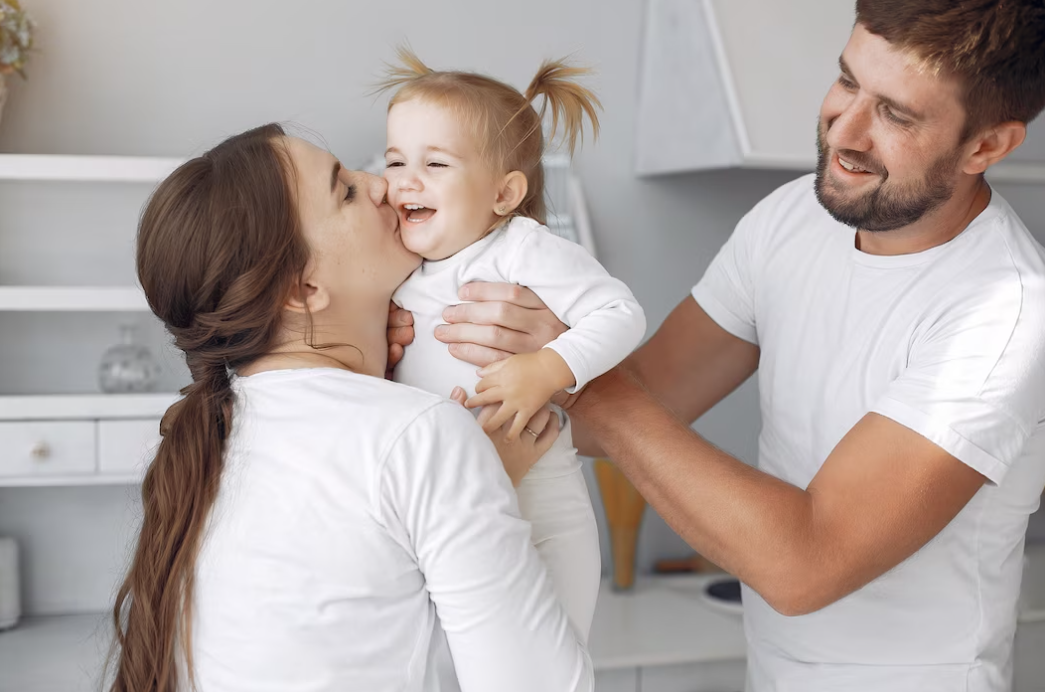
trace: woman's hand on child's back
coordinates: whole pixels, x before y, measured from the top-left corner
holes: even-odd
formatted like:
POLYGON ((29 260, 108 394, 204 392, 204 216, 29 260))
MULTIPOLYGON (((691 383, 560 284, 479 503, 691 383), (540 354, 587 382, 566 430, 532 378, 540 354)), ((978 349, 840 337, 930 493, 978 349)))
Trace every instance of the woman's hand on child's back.
POLYGON ((403 356, 405 347, 411 344, 414 338, 413 319, 412 313, 397 306, 394 302, 390 302, 387 327, 388 357, 386 365, 386 379, 392 379, 392 372, 403 356))
MULTIPOLYGON (((527 423, 523 434, 512 440, 508 439, 509 424, 505 424, 488 435, 496 448, 512 484, 516 487, 534 464, 549 450, 559 434, 559 417, 547 406, 542 406, 527 423)), ((478 418, 479 425, 484 425, 497 411, 499 406, 495 404, 484 408, 478 418)), ((462 405, 465 405, 466 393, 458 386, 451 394, 451 399, 462 405)))

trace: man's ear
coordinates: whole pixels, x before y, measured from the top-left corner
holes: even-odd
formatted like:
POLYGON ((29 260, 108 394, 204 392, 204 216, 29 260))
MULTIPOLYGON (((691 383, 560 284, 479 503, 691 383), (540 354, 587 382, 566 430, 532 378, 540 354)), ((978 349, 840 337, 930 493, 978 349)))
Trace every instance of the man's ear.
POLYGON ((503 178, 494 206, 494 213, 500 216, 506 216, 514 211, 522 202, 528 192, 528 182, 526 177, 521 171, 511 171, 503 178))
POLYGON ((974 138, 973 143, 974 148, 962 171, 971 175, 981 174, 991 166, 997 163, 1022 144, 1026 137, 1026 123, 1013 121, 1000 124, 989 129, 974 138))
POLYGON ((329 294, 323 287, 308 280, 303 280, 293 286, 284 303, 284 309, 294 312, 305 314, 307 304, 308 312, 315 313, 321 311, 329 306, 330 300, 329 294))

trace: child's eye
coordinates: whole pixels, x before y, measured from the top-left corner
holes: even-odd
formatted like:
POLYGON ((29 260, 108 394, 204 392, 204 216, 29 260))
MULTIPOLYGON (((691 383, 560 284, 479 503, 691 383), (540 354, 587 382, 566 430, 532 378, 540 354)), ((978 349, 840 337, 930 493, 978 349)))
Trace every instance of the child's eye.
POLYGON ((404 163, 396 161, 386 162, 386 167, 389 168, 397 167, 401 167, 404 163))
POLYGON ((442 163, 436 162, 430 162, 428 165, 429 167, 446 168, 447 166, 448 165, 442 163))

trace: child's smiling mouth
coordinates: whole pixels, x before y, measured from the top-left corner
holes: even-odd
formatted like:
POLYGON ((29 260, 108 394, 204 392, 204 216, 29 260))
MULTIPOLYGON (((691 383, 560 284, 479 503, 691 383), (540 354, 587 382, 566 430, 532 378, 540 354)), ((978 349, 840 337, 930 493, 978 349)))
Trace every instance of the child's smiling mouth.
POLYGON ((401 206, 403 219, 410 223, 418 224, 423 223, 431 219, 437 211, 418 204, 403 204, 401 206))

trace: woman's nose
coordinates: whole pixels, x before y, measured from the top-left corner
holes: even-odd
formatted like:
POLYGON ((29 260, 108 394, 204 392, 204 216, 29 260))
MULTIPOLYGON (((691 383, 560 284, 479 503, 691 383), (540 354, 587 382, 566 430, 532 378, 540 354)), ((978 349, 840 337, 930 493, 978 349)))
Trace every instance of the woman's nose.
POLYGON ((367 190, 368 195, 373 202, 375 206, 380 206, 387 202, 388 182, 382 177, 373 175, 366 173, 365 185, 367 190))

